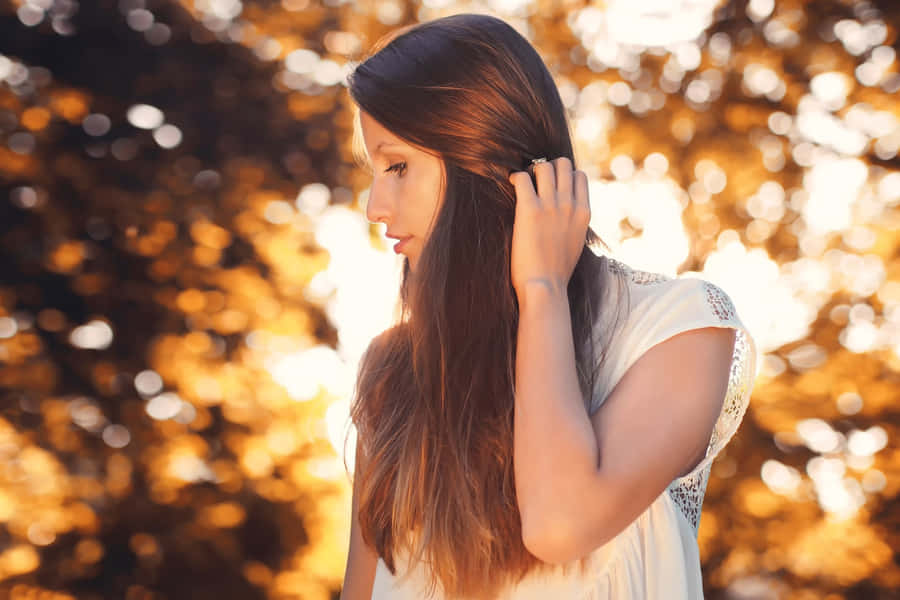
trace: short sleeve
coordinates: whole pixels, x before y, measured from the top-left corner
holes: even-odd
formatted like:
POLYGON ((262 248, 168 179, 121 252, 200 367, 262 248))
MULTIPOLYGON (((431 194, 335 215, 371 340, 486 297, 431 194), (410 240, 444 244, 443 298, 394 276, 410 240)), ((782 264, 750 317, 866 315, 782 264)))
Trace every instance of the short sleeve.
POLYGON ((643 277, 649 284, 638 284, 627 323, 615 347, 617 357, 613 364, 607 389, 612 389, 617 381, 637 359, 652 347, 681 332, 704 327, 726 327, 735 329, 735 341, 729 371, 729 379, 721 408, 710 437, 705 456, 690 473, 673 481, 668 489, 696 532, 711 464, 735 434, 748 407, 756 372, 756 343, 741 320, 729 295, 718 286, 704 279, 692 277, 658 279, 643 277))
POLYGON ((697 534, 702 506, 712 462, 721 451, 730 441, 738 429, 747 410, 756 374, 757 352, 755 340, 741 320, 729 295, 718 286, 706 280, 697 278, 684 278, 672 281, 679 290, 670 292, 672 300, 659 309, 663 311, 658 323, 649 326, 646 342, 652 345, 680 332, 691 329, 711 326, 734 328, 735 340, 729 371, 728 383, 720 411, 711 434, 705 457, 688 474, 673 481, 669 488, 669 493, 697 534))
POLYGON ((683 320, 687 325, 673 325, 673 331, 665 333, 667 337, 688 329, 713 326, 735 329, 735 341, 729 371, 729 379, 721 409, 713 430, 705 458, 693 469, 694 474, 701 471, 710 464, 731 439, 739 427, 748 406, 755 378, 757 357, 755 340, 740 319, 729 295, 718 286, 704 279, 686 278, 679 280, 689 289, 684 294, 694 297, 684 305, 687 310, 696 311, 696 315, 690 317, 686 315, 683 320))

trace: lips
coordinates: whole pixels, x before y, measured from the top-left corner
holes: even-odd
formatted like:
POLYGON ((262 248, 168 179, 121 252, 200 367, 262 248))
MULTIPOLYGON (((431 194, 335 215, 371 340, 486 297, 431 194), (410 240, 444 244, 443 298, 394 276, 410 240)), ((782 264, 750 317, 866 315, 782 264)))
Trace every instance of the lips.
POLYGON ((393 247, 394 252, 398 254, 402 252, 403 249, 406 244, 411 238, 412 236, 400 239, 393 247))

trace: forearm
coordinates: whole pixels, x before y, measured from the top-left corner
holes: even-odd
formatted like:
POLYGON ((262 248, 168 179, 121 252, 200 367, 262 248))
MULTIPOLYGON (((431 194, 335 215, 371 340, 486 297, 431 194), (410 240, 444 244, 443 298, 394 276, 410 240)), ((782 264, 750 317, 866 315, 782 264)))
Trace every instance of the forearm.
POLYGON ((565 524, 578 513, 577 501, 587 496, 587 488, 594 483, 599 461, 599 453, 593 427, 585 409, 577 377, 570 311, 565 288, 555 291, 536 282, 519 295, 520 308, 516 355, 514 443, 514 462, 517 496, 525 535, 565 534, 565 524))

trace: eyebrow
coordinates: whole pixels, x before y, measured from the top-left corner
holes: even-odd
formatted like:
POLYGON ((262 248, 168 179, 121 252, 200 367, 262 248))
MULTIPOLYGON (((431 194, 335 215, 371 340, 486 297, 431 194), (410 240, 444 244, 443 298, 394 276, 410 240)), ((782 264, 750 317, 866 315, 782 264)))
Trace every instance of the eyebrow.
POLYGON ((382 141, 377 146, 374 153, 376 154, 380 153, 382 147, 395 148, 403 150, 405 148, 399 144, 386 142, 382 141))
MULTIPOLYGON (((362 161, 362 165, 364 168, 371 169, 373 168, 372 160, 367 150, 362 144, 361 147, 362 152, 356 158, 362 161)), ((383 147, 394 148, 405 150, 405 146, 395 143, 384 141, 378 143, 373 154, 380 154, 383 147)))

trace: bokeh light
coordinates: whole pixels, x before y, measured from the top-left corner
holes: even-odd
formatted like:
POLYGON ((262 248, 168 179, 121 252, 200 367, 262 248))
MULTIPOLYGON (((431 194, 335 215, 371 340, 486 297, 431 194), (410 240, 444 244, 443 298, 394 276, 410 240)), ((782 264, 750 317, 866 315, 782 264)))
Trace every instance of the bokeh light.
POLYGON ((588 174, 593 226, 616 257, 639 269, 705 278, 727 291, 762 352, 752 400, 740 432, 713 465, 698 534, 707 598, 849 599, 892 598, 900 587, 898 398, 900 363, 900 66, 897 55, 900 4, 889 0, 833 2, 626 1, 444 0, 159 0, 15 0, 0 7, 0 189, 4 273, 0 291, 0 598, 210 598, 328 599, 340 591, 347 554, 354 431, 347 417, 359 357, 396 312, 401 266, 380 226, 365 221, 370 176, 353 161, 346 76, 375 40, 393 27, 459 12, 487 12, 504 18, 537 46, 556 79, 570 120, 578 166, 588 174))

